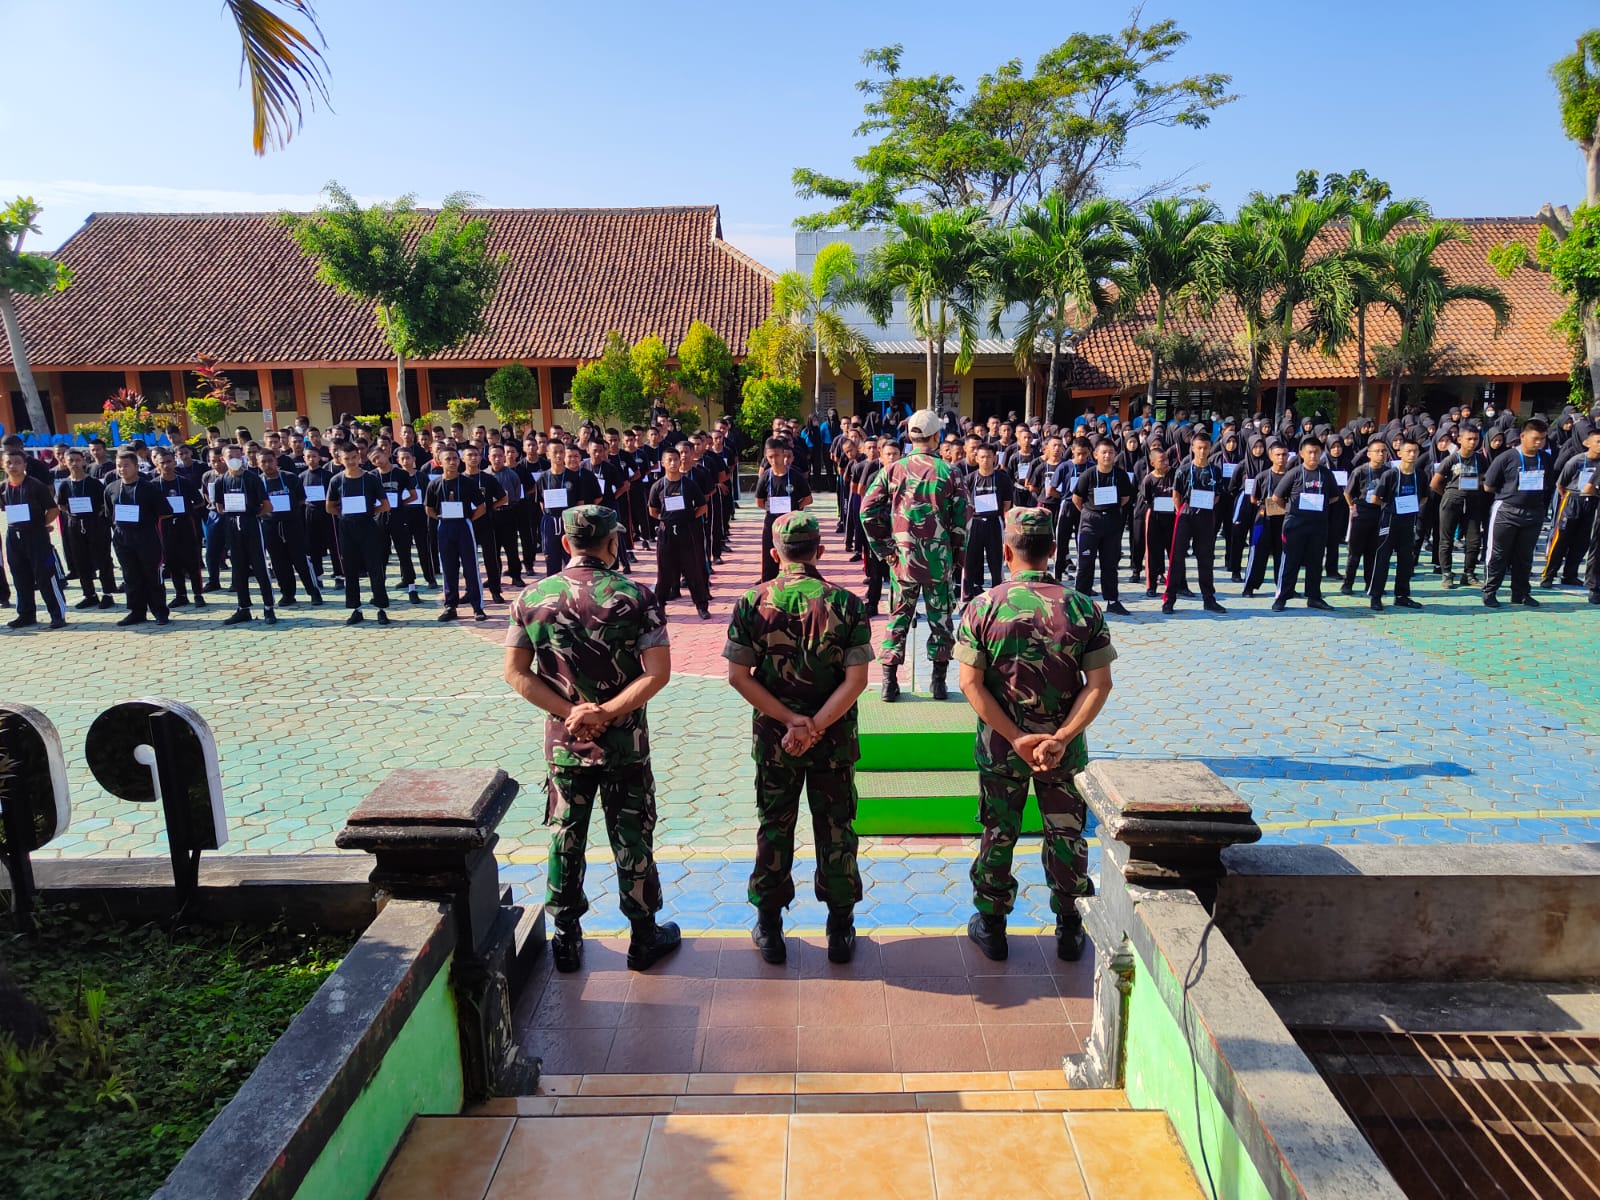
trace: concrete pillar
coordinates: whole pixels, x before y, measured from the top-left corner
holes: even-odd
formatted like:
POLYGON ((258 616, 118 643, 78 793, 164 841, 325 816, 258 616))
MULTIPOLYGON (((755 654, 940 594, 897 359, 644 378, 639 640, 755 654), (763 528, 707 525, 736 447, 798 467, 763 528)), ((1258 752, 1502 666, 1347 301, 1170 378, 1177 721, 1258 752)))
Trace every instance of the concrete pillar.
POLYGON ((175 417, 185 438, 192 436, 195 431, 191 429, 186 407, 187 389, 185 371, 172 369, 169 373, 174 405, 175 417))
POLYGON ((308 402, 304 374, 304 370, 296 368, 292 372, 294 398, 297 417, 309 417, 308 402))
POLYGON ((418 417, 428 415, 432 407, 430 371, 428 367, 418 365, 416 369, 417 377, 417 394, 415 398, 416 413, 418 417))
POLYGON ((0 374, 0 427, 7 436, 16 431, 17 425, 11 398, 12 390, 20 390, 14 373, 6 372, 0 374))
POLYGON ((277 425, 273 392, 272 370, 259 367, 256 372, 257 386, 260 397, 264 433, 277 431, 277 425))
POLYGON ((541 364, 536 370, 536 374, 540 399, 541 415, 544 435, 548 436, 554 426, 553 409, 553 396, 550 366, 541 364))
POLYGON ((1524 381, 1518 380, 1509 383, 1509 394, 1506 409, 1514 415, 1520 415, 1524 385, 1524 381))
MULTIPOLYGON (((66 405, 61 372, 52 372, 35 378, 49 390, 52 418, 58 435, 66 436, 70 434, 70 427, 66 405)), ((34 431, 41 434, 45 431, 34 431)))

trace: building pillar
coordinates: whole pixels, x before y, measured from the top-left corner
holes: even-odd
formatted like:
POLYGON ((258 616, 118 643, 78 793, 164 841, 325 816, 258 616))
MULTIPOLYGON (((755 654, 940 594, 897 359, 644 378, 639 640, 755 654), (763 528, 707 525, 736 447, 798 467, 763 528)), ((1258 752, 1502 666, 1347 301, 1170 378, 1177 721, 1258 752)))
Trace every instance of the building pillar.
POLYGON ((14 373, 0 373, 0 429, 6 436, 16 432, 16 421, 11 396, 12 390, 21 390, 14 373))
POLYGON ((539 365, 536 370, 543 429, 544 434, 548 437, 554 425, 553 412, 553 397, 550 366, 546 365, 539 365))
POLYGON ((309 419, 309 412, 306 388, 303 369, 292 369, 293 392, 297 416, 309 419))
POLYGON ((1521 415, 1520 411, 1524 386, 1523 381, 1517 380, 1509 383, 1509 395, 1506 407, 1508 411, 1514 415, 1521 415))
POLYGON ((170 387, 172 392, 174 417, 185 439, 192 435, 186 404, 187 396, 187 388, 185 372, 181 370, 169 370, 170 387))
POLYGON ((263 426, 263 432, 276 432, 277 426, 273 393, 272 370, 259 367, 256 371, 257 386, 260 397, 263 426))
MULTIPOLYGON (((70 431, 61 372, 52 372, 43 376, 51 401, 52 418, 56 428, 57 435, 66 436, 70 431)), ((46 431, 34 431, 42 435, 46 431)))
POLYGON ((1377 425, 1381 426, 1386 423, 1389 418, 1389 411, 1391 396, 1391 384, 1386 381, 1378 384, 1378 395, 1376 405, 1376 414, 1375 421, 1377 425))
POLYGON ((427 416, 432 407, 430 374, 428 366, 416 366, 417 380, 416 408, 418 417, 427 416))

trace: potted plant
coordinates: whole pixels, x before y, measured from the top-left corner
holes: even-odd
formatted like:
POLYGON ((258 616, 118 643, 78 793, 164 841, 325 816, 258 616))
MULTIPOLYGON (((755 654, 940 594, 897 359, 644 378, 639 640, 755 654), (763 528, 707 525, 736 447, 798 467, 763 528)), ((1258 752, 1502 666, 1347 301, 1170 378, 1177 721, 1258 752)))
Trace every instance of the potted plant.
POLYGON ((486 381, 486 394, 488 406, 500 423, 520 427, 530 425, 540 407, 540 398, 536 376, 527 367, 519 363, 510 363, 496 370, 486 381))
POLYGON ((137 437, 153 433, 155 429, 155 419, 142 394, 123 387, 104 402, 103 411, 108 421, 116 421, 122 437, 137 437))
POLYGON ((220 426, 235 406, 232 385, 225 373, 220 370, 217 357, 203 352, 196 355, 195 373, 200 377, 204 394, 186 400, 186 410, 191 423, 202 430, 214 426, 220 426))
POLYGON ((480 402, 474 397, 463 397, 449 400, 447 406, 452 422, 470 426, 475 423, 480 406, 480 402))

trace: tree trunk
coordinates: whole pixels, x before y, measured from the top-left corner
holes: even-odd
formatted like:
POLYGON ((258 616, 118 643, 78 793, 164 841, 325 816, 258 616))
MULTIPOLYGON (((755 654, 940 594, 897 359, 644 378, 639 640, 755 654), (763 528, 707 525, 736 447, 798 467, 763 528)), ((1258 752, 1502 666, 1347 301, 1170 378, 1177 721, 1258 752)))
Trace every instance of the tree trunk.
POLYGON ((1155 412, 1156 395, 1159 377, 1159 342, 1164 334, 1165 300, 1158 295, 1155 327, 1156 341, 1151 347, 1151 366, 1146 395, 1146 417, 1153 419, 1155 412))
POLYGON ((935 383, 934 339, 930 337, 925 340, 925 361, 927 388, 929 395, 927 407, 932 408, 935 383))
POLYGON ((1364 418, 1368 413, 1368 394, 1365 321, 1365 305, 1357 304, 1356 309, 1357 324, 1358 380, 1358 416, 1364 418))
POLYGON ((1047 386, 1044 422, 1047 426, 1054 423, 1056 418, 1057 370, 1061 341, 1058 334, 1052 342, 1049 364, 1049 376, 1047 386))
POLYGON ((406 384, 406 357, 397 353, 397 373, 395 397, 396 409, 394 433, 397 439, 400 437, 399 428, 410 424, 407 401, 406 384))
POLYGON ((1391 421, 1397 419, 1400 411, 1401 381, 1403 377, 1403 371, 1402 367, 1396 367, 1392 373, 1390 383, 1389 412, 1388 416, 1391 421))
POLYGON ((1591 306, 1582 326, 1585 344, 1585 355, 1590 375, 1591 400, 1600 399, 1600 306, 1591 306))
POLYGON ((935 343, 934 366, 935 383, 930 395, 929 409, 935 411, 940 411, 942 404, 943 365, 945 346, 945 338, 941 335, 935 343))
POLYGON ((1261 362, 1259 330, 1247 329, 1247 335, 1250 340, 1249 351, 1249 363, 1246 392, 1249 408, 1245 416, 1251 416, 1259 409, 1261 378, 1261 362))
POLYGON ((1290 349, 1288 336, 1285 332, 1280 357, 1275 409, 1275 427, 1281 428, 1287 409, 1287 379, 1290 349))
POLYGON ((1600 203, 1600 128, 1597 128, 1595 136, 1586 143, 1581 143, 1585 155, 1586 177, 1586 204, 1593 205, 1600 203))
MULTIPOLYGON (((22 332, 10 291, 0 288, 0 320, 3 324, 14 368, 24 398, 31 431, 42 436, 51 432, 37 386, 31 371, 22 332)), ((57 434, 65 434, 66 430, 57 430, 57 434)), ((16 432, 8 429, 7 434, 16 432)))
POLYGON ((1025 395, 1024 416, 1025 421, 1033 419, 1035 412, 1035 374, 1031 360, 1024 374, 1025 395))
MULTIPOLYGON (((813 415, 820 415, 821 376, 823 364, 823 352, 819 340, 817 345, 816 356, 813 403, 813 415)), ((870 378, 867 382, 870 388, 870 378)))

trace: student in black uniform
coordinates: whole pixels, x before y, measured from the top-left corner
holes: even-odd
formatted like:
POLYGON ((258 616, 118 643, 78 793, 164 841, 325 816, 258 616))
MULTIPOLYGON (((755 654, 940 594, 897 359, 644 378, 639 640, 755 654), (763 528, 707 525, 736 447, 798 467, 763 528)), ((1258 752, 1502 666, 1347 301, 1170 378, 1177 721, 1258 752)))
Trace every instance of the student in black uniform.
POLYGON ((1344 493, 1352 511, 1348 540, 1348 557, 1341 594, 1353 595, 1356 570, 1361 569, 1364 588, 1370 588, 1383 520, 1384 506, 1379 485, 1387 468, 1388 447, 1380 438, 1375 437, 1367 444, 1367 461, 1352 472, 1344 493))
MULTIPOLYGON (((1225 489, 1228 514, 1226 552, 1226 566, 1233 583, 1243 582, 1248 551, 1251 547, 1257 513, 1254 492, 1255 478, 1271 469, 1265 439, 1258 434, 1248 437, 1246 454, 1228 475, 1225 489)), ((1222 463, 1218 468, 1226 473, 1228 464, 1222 463)))
POLYGON ((1422 608, 1410 595, 1410 584, 1416 558, 1415 547, 1422 510, 1423 474, 1416 469, 1422 448, 1412 435, 1403 435, 1399 447, 1397 464, 1384 472, 1377 483, 1377 494, 1383 505, 1373 571, 1368 591, 1371 609, 1383 611, 1383 597, 1391 561, 1395 564, 1395 603, 1399 608, 1422 608))
POLYGON ((1532 417, 1523 425, 1517 445, 1502 452, 1491 464, 1483 480, 1484 489, 1494 497, 1488 523, 1488 563, 1482 589, 1484 606, 1494 608, 1501 607, 1497 594, 1501 582, 1510 574, 1511 602, 1534 608, 1540 604, 1531 591, 1532 558, 1556 482, 1545 445, 1548 424, 1540 417, 1532 417))
POLYGON ((762 581, 776 578, 779 566, 772 556, 772 525, 776 518, 784 513, 802 510, 811 504, 812 492, 804 472, 797 467, 792 470, 793 452, 788 441, 770 437, 764 445, 768 466, 758 479, 755 498, 758 507, 764 511, 762 542, 762 581))
POLYGON ((1307 608, 1326 611, 1332 607, 1321 596, 1322 567, 1326 550, 1328 501, 1338 490, 1333 474, 1322 462, 1323 445, 1317 437, 1307 434, 1299 443, 1299 461, 1282 475, 1273 487, 1272 497, 1284 507, 1282 530, 1283 556, 1278 570, 1276 592, 1271 607, 1274 612, 1284 611, 1304 567, 1307 608))
POLYGON ((327 506, 334 519, 344 567, 345 604, 349 612, 345 625, 362 623, 361 576, 366 573, 379 625, 389 625, 389 599, 386 588, 387 544, 380 518, 390 510, 387 494, 377 471, 363 471, 363 455, 358 445, 348 445, 341 450, 344 470, 329 481, 327 506))
POLYGON ((128 611, 116 624, 122 626, 141 624, 152 614, 157 625, 169 624, 169 613, 161 571, 161 550, 158 525, 167 508, 159 484, 141 477, 139 457, 128 449, 117 454, 118 479, 106 486, 103 501, 105 516, 110 523, 112 544, 124 581, 128 611))
MULTIPOLYGON (((464 583, 464 595, 478 622, 490 619, 484 610, 477 566, 477 548, 473 523, 487 513, 487 505, 477 484, 460 473, 460 457, 456 450, 446 446, 436 457, 442 470, 441 478, 431 481, 425 493, 425 512, 435 524, 444 583, 444 608, 438 619, 442 622, 456 621, 464 583)), ((571 482, 577 473, 563 471, 559 478, 571 482)))
POLYGON ((37 625, 36 591, 44 596, 52 630, 66 625, 59 570, 50 540, 50 527, 60 512, 50 485, 30 476, 27 457, 21 449, 10 448, 4 452, 5 483, 0 488, 0 498, 6 522, 5 555, 16 589, 16 617, 7 624, 13 630, 37 625))
POLYGON ((1223 502, 1226 481, 1219 465, 1211 461, 1211 439, 1204 427, 1196 427, 1190 441, 1190 458, 1173 472, 1173 492, 1176 508, 1162 612, 1171 615, 1178 597, 1191 598, 1186 579, 1186 555, 1193 545, 1199 586, 1204 610, 1223 615, 1227 610, 1215 599, 1214 560, 1219 505, 1223 502))
POLYGON ((1600 425, 1586 429, 1583 439, 1584 452, 1572 456, 1561 468, 1557 481, 1557 511, 1541 579, 1541 587, 1552 588, 1558 581, 1565 586, 1577 586, 1584 557, 1591 541, 1597 504, 1595 481, 1600 475, 1600 425))
POLYGON ((511 586, 520 590, 526 588, 527 583, 522 574, 522 561, 519 555, 519 539, 525 527, 524 517, 525 507, 524 483, 521 474, 511 465, 508 456, 516 456, 515 444, 509 442, 502 446, 492 446, 489 451, 488 462, 489 473, 499 484, 505 496, 505 503, 491 512, 489 519, 494 525, 497 544, 505 557, 511 586))
POLYGON ((163 512, 158 526, 162 561, 166 576, 173 584, 174 596, 169 608, 189 607, 188 587, 193 587, 195 607, 206 607, 202 591, 201 547, 199 521, 206 507, 199 489, 187 478, 180 474, 175 455, 170 449, 159 448, 153 454, 156 470, 156 484, 163 496, 163 512))
POLYGON ((1251 484, 1253 506, 1256 514, 1249 559, 1242 596, 1249 599, 1264 583, 1268 561, 1273 564, 1275 587, 1281 574, 1283 548, 1282 529, 1286 509, 1274 490, 1288 471, 1289 450, 1282 442, 1274 439, 1268 445, 1267 455, 1271 465, 1266 473, 1256 476, 1251 484))
POLYGON ((1133 483, 1128 474, 1116 465, 1117 447, 1110 439, 1101 439, 1094 448, 1094 464, 1078 476, 1071 498, 1079 513, 1076 590, 1085 595, 1092 595, 1097 563, 1099 567, 1101 593, 1106 602, 1105 611, 1127 616, 1118 594, 1118 574, 1125 517, 1133 495, 1133 483))
POLYGON ((1002 534, 1004 515, 1013 505, 1013 485, 1011 475, 998 470, 997 455, 992 447, 985 445, 978 450, 978 471, 967 477, 966 483, 969 493, 969 516, 961 592, 963 601, 970 601, 984 590, 985 566, 987 562, 989 586, 996 586, 1002 582, 1002 534))
POLYGON ((476 485, 483 496, 487 511, 484 519, 472 526, 473 535, 477 542, 483 565, 483 575, 490 597, 497 603, 506 603, 502 594, 502 563, 495 514, 509 504, 509 498, 496 477, 482 469, 483 456, 477 444, 469 444, 461 450, 464 477, 476 485))
POLYGON ((1070 447, 1070 457, 1057 466, 1047 486, 1046 496, 1058 498, 1059 510, 1057 521, 1057 547, 1053 573, 1059 578, 1064 578, 1067 561, 1077 545, 1077 533, 1080 516, 1078 506, 1069 499, 1074 495, 1079 477, 1093 466, 1093 446, 1086 437, 1073 437, 1070 447))
POLYGON ((296 475, 282 472, 277 456, 268 450, 258 456, 259 475, 271 509, 261 524, 270 563, 280 591, 279 604, 287 608, 296 605, 296 574, 305 588, 313 606, 320 606, 324 600, 315 578, 305 539, 305 506, 303 486, 296 475))
POLYGON ((1135 523, 1142 523, 1142 543, 1144 550, 1143 576, 1147 584, 1145 595, 1153 600, 1158 594, 1158 586, 1164 588, 1169 570, 1168 557, 1173 548, 1177 507, 1177 500, 1174 494, 1174 478, 1164 449, 1158 447, 1148 450, 1150 469, 1139 484, 1134 516, 1135 523))
POLYGON ((79 609, 112 608, 114 584, 111 561, 110 530, 103 509, 104 484, 87 473, 87 459, 82 450, 72 449, 67 452, 68 477, 56 484, 57 501, 64 518, 63 538, 68 568, 80 583, 84 597, 74 606, 79 609), (97 577, 100 583, 99 595, 95 592, 97 577))
MULTIPOLYGON (((398 469, 409 482, 409 487, 402 489, 400 509, 389 516, 391 544, 401 555, 403 585, 405 580, 405 564, 410 558, 410 549, 414 546, 421 575, 429 587, 438 587, 435 559, 428 549, 427 521, 423 505, 423 492, 426 482, 413 450, 401 447, 396 456, 398 469)), ((413 604, 421 603, 416 586, 416 571, 412 571, 408 597, 413 604)))
POLYGON ((1441 498, 1439 506, 1439 561, 1445 589, 1453 589, 1459 585, 1454 572, 1454 542, 1458 533, 1462 536, 1464 556, 1459 586, 1471 587, 1481 586, 1475 572, 1479 562, 1487 497, 1480 486, 1490 461, 1481 448, 1481 434, 1476 426, 1464 425, 1459 430, 1457 448, 1439 463, 1429 485, 1441 498))
POLYGON ((225 452, 225 472, 214 481, 211 502, 218 515, 228 557, 232 567, 236 609, 223 623, 229 625, 251 621, 250 584, 253 578, 263 599, 265 623, 276 624, 273 587, 268 575, 261 521, 271 510, 263 484, 257 475, 246 469, 245 451, 240 445, 229 445, 225 452))
POLYGON ((1328 498, 1328 520, 1327 543, 1323 571, 1326 579, 1339 582, 1342 578, 1339 562, 1339 551, 1346 538, 1349 526, 1350 511, 1345 489, 1349 482, 1351 464, 1344 440, 1336 435, 1328 437, 1324 465, 1332 472, 1337 489, 1336 493, 1328 498))
POLYGON ((656 537, 657 574, 655 592, 658 599, 664 603, 680 596, 680 580, 686 584, 700 619, 709 619, 709 584, 704 570, 703 541, 699 522, 707 516, 709 505, 699 486, 681 473, 681 455, 675 449, 661 451, 660 460, 664 474, 651 488, 647 500, 647 514, 652 521, 659 522, 656 537))
POLYGON ((336 470, 325 466, 322 451, 317 447, 308 443, 304 449, 306 468, 300 476, 305 507, 306 549, 311 560, 315 577, 320 581, 324 576, 323 568, 325 559, 330 563, 336 582, 342 582, 343 570, 339 555, 333 520, 326 507, 327 487, 336 470))

